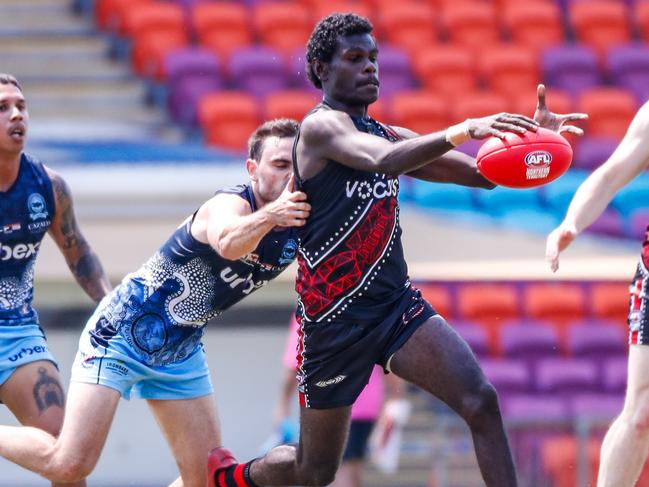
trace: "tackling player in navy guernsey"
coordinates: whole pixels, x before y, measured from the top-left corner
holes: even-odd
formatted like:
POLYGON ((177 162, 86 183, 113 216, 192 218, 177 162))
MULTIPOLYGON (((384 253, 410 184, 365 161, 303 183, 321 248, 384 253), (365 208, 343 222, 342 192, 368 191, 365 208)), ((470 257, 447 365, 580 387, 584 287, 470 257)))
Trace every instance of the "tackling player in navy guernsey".
MULTIPOLYGON (((64 394, 57 365, 48 348, 44 332, 40 325, 38 314, 32 306, 34 286, 34 267, 41 243, 46 233, 50 235, 62 253, 73 275, 84 291, 97 303, 110 289, 110 284, 98 259, 82 235, 76 221, 69 189, 62 177, 23 151, 30 125, 26 99, 18 82, 12 75, 0 74, 0 399, 23 425, 40 428, 52 435, 59 435, 64 415, 64 394)), ((82 481, 74 484, 82 487, 86 483, 82 481)))
MULTIPOLYGON (((410 283, 402 248, 398 206, 399 175, 406 173, 417 178, 486 188, 494 187, 478 173, 474 159, 451 149, 464 141, 504 135, 504 131, 523 132, 536 129, 540 123, 525 116, 503 113, 467 121, 446 130, 421 136, 401 127, 390 127, 367 116, 367 107, 378 99, 378 51, 368 20, 353 14, 332 14, 318 23, 307 44, 307 74, 315 86, 323 91, 323 101, 302 121, 293 152, 294 175, 297 186, 306 194, 313 209, 305 226, 297 229, 300 242, 296 288, 299 298, 300 345, 298 349, 300 408, 300 439, 297 446, 284 445, 270 451, 265 457, 238 465, 228 450, 219 447, 210 455, 210 485, 220 487, 244 487, 286 485, 325 486, 334 480, 348 432, 351 406, 365 385, 375 364, 441 398, 465 420, 471 430, 482 475, 487 486, 509 487, 516 485, 515 472, 494 388, 488 383, 468 346, 410 283)), ((543 125, 579 132, 579 128, 562 125, 582 115, 557 116, 542 108, 543 125)), ((539 88, 539 106, 543 94, 539 88)))
POLYGON ((50 479, 65 482, 75 481, 85 477, 93 470, 106 439, 120 397, 128 398, 133 395, 147 400, 170 445, 180 471, 174 486, 205 486, 207 481, 206 464, 209 451, 220 445, 220 433, 213 392, 201 339, 207 321, 249 295, 276 277, 295 259, 298 245, 295 229, 304 225, 311 209, 303 192, 293 190, 291 149, 298 126, 294 120, 280 119, 264 123, 250 136, 246 167, 250 177, 249 183, 218 192, 182 223, 153 256, 137 271, 129 275, 101 302, 88 322, 79 342, 79 350, 73 367, 68 410, 60 440, 33 428, 0 427, 0 455, 50 479))

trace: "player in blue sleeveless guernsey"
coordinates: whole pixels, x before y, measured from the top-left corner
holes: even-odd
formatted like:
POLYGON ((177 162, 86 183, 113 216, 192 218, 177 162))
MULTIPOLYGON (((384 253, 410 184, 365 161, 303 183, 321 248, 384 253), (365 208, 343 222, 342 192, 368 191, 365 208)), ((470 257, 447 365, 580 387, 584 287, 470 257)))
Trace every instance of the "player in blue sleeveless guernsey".
MULTIPOLYGON (((0 401, 5 404, 21 424, 41 428, 54 436, 58 434, 63 422, 64 394, 57 365, 49 350, 37 313, 32 306, 34 267, 43 236, 48 232, 61 251, 75 278, 87 294, 97 302, 110 290, 110 284, 98 259, 82 235, 76 221, 69 189, 62 177, 23 151, 30 124, 26 101, 18 81, 12 75, 0 74, 0 401)), ((84 481, 74 485, 85 485, 84 481)))
MULTIPOLYGON (((420 136, 404 128, 386 126, 367 116, 367 107, 378 98, 378 52, 368 20, 352 14, 333 14, 317 24, 307 46, 308 77, 324 94, 323 102, 304 118, 293 150, 295 179, 313 207, 307 224, 298 230, 300 241, 297 284, 302 337, 297 357, 300 365, 301 433, 298 447, 283 446, 252 462, 237 464, 228 450, 216 449, 210 457, 210 485, 229 487, 288 485, 326 486, 334 479, 348 432, 351 405, 367 382, 375 363, 443 400, 465 420, 472 432, 479 463, 486 485, 503 487, 516 485, 514 465, 500 415, 496 392, 486 379, 468 346, 410 283, 402 248, 398 201, 399 175, 406 173, 416 178, 481 187, 492 187, 477 171, 474 159, 452 150, 459 143, 492 135, 503 137, 503 131, 523 132, 536 129, 540 123, 524 116, 504 113, 464 122, 444 131, 420 136)), ((538 114, 544 125, 559 128, 565 121, 581 119, 582 115, 557 116, 544 109, 538 114)), ((567 126, 563 128, 577 133, 581 129, 567 126)))
POLYGON ((120 398, 134 395, 147 400, 170 445, 180 471, 180 477, 173 486, 206 486, 206 463, 209 451, 220 445, 220 434, 213 392, 201 339, 207 321, 249 295, 279 275, 296 258, 297 246, 295 228, 303 225, 311 209, 303 192, 293 191, 291 149, 298 125, 294 120, 280 119, 264 123, 251 135, 246 165, 251 182, 219 192, 185 220, 153 256, 137 271, 127 276, 99 305, 80 338, 79 349, 73 368, 65 423, 59 440, 35 428, 0 427, 0 455, 48 478, 59 481, 74 481, 89 475, 98 460, 120 398))

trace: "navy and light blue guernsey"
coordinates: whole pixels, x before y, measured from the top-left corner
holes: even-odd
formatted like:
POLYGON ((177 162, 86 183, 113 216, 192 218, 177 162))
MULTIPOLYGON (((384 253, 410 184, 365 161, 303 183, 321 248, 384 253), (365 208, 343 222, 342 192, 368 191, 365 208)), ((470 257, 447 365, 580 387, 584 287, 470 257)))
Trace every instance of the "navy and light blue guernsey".
MULTIPOLYGON (((356 170, 331 160, 322 171, 307 180, 301 180, 296 166, 295 171, 299 189, 306 193, 311 209, 306 225, 298 229, 300 248, 298 258, 299 268, 296 286, 300 298, 303 320, 319 322, 324 320, 373 321, 384 316, 393 303, 400 298, 409 282, 401 241, 398 198, 399 178, 384 174, 356 170)), ((400 138, 393 130, 368 117, 352 117, 352 121, 358 130, 396 142, 400 138)), ((316 109, 328 109, 327 105, 320 105, 316 109)))
POLYGON ((22 325, 39 321, 36 312, 32 307, 34 266, 43 237, 48 230, 55 212, 55 203, 52 184, 42 163, 23 153, 21 158, 18 176, 12 187, 5 192, 0 192, 0 326, 22 325))
MULTIPOLYGON (((192 218, 179 227, 154 255, 137 271, 125 277, 121 284, 104 299, 89 322, 80 342, 80 350, 86 365, 97 358, 117 352, 152 369, 178 364, 201 351, 201 340, 205 326, 208 321, 278 276, 295 259, 297 244, 293 229, 272 230, 264 236, 255 250, 242 258, 234 261, 223 258, 209 245, 196 240, 190 233, 192 218)), ((249 203, 253 212, 257 210, 251 186, 242 185, 221 192, 239 195, 249 203)))
MULTIPOLYGON (((293 154, 295 179, 312 207, 306 225, 297 229, 300 242, 296 288, 299 295, 297 318, 300 325, 297 355, 300 404, 305 407, 324 409, 352 405, 368 381, 375 364, 380 364, 389 372, 391 358, 423 323, 437 312, 422 298, 420 291, 411 286, 402 249, 398 202, 399 182, 397 177, 379 173, 356 170, 332 160, 316 175, 306 180, 299 178, 296 143, 293 154)), ((392 129, 368 117, 350 117, 357 130, 395 142, 399 140, 398 134, 392 129)), ((331 108, 322 103, 314 111, 331 108)))
POLYGON ((47 360, 56 363, 48 349, 44 334, 38 323, 38 315, 32 306, 33 292, 34 266, 43 237, 50 227, 56 211, 52 183, 42 163, 23 153, 21 157, 17 179, 7 191, 0 193, 0 386, 4 383, 18 367, 34 361, 47 360))

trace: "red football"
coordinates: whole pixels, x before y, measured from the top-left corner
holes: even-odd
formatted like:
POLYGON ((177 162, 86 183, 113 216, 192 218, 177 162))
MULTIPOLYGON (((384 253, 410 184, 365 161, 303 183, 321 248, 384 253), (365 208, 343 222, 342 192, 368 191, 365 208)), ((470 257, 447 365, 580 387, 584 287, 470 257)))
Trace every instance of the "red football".
POLYGON ((487 179, 495 184, 515 188, 526 188, 540 186, 556 179, 566 172, 572 162, 573 152, 571 146, 561 135, 548 129, 538 128, 536 132, 528 130, 524 135, 507 132, 504 139, 493 137, 489 138, 480 148, 477 155, 477 167, 481 174, 487 179))

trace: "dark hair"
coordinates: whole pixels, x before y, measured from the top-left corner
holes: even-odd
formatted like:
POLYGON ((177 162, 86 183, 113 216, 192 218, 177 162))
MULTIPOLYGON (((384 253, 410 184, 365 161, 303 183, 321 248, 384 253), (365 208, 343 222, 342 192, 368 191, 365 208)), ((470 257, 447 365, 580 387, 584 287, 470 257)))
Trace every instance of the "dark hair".
POLYGON ((10 84, 16 86, 22 93, 22 89, 16 78, 10 74, 0 73, 0 84, 8 85, 10 84))
POLYGON ((248 157, 258 161, 262 155, 264 142, 267 138, 275 136, 278 137, 293 137, 297 134, 299 125, 296 120, 285 118, 271 120, 264 123, 257 128, 248 139, 248 157))
POLYGON ((333 13, 320 21, 315 27, 307 43, 306 66, 307 77, 316 88, 321 89, 323 85, 313 70, 313 63, 317 59, 323 62, 330 62, 336 50, 338 37, 362 34, 371 34, 373 27, 369 20, 364 17, 351 13, 333 13))

